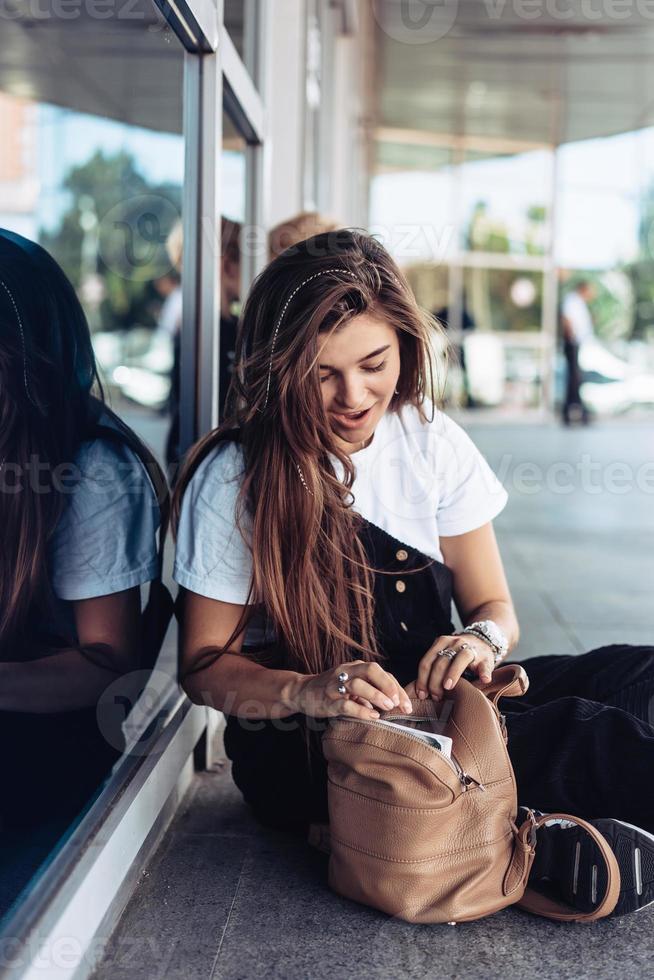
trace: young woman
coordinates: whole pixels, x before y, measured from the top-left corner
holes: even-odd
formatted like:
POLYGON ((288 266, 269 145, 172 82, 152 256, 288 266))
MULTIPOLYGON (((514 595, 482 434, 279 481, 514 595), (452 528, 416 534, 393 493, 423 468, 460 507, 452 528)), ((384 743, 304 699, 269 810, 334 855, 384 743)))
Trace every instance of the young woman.
POLYGON ((165 486, 162 473, 148 450, 103 402, 87 323, 73 288, 58 265, 43 248, 10 231, 0 230, 0 529, 0 734, 5 748, 0 765, 0 828, 20 828, 54 819, 68 820, 76 815, 122 753, 122 706, 98 728, 96 703, 110 683, 138 666, 142 651, 140 587, 158 574, 156 533, 160 518, 157 496, 165 486))
MULTIPOLYGON (((439 341, 435 325, 421 312, 401 271, 374 239, 353 230, 318 235, 280 254, 255 281, 243 312, 237 343, 238 370, 230 390, 230 415, 224 425, 201 441, 189 459, 172 503, 177 530, 176 580, 182 587, 181 681, 190 698, 226 713, 225 745, 236 783, 262 822, 304 833, 309 822, 328 820, 325 764, 319 746, 326 717, 341 714, 372 719, 393 704, 412 710, 406 693, 440 699, 464 674, 482 684, 516 644, 520 633, 491 522, 507 502, 505 492, 465 432, 435 407, 431 351, 439 341), (452 598, 466 628, 457 634, 451 621, 452 598)), ((608 647, 579 657, 549 656, 527 661, 531 687, 522 704, 503 703, 521 802, 592 818, 617 817, 654 831, 654 807, 646 787, 654 756, 654 730, 647 722, 646 694, 654 692, 654 648, 608 647)), ((626 842, 621 912, 654 900, 652 880, 639 893, 632 859, 637 845, 644 856, 654 839, 637 828, 604 820, 603 830, 614 843, 620 833, 626 842)), ((539 865, 533 875, 570 879, 577 831, 554 827, 540 834, 539 865)), ((577 880, 590 889, 593 855, 585 844, 577 880)))

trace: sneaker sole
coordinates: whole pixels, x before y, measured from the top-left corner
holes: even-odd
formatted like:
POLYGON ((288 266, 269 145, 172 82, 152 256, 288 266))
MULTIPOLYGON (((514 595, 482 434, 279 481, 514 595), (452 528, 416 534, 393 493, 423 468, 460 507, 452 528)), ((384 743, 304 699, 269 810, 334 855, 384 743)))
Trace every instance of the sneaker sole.
POLYGON ((638 911, 654 903, 654 836, 638 827, 616 819, 599 819, 590 821, 608 841, 617 859, 620 870, 621 882, 620 895, 613 915, 618 916, 638 911))
MULTIPOLYGON (((551 837, 547 866, 540 869, 558 888, 564 901, 574 908, 584 912, 593 912, 605 893, 608 879, 604 860, 599 849, 592 839, 581 827, 561 824, 558 832, 551 837)), ((596 819, 588 821, 604 836, 615 855, 619 865, 621 882, 619 898, 611 916, 619 916, 638 911, 654 903, 654 836, 639 828, 616 819, 596 819)), ((536 833, 547 832, 547 824, 536 833)))

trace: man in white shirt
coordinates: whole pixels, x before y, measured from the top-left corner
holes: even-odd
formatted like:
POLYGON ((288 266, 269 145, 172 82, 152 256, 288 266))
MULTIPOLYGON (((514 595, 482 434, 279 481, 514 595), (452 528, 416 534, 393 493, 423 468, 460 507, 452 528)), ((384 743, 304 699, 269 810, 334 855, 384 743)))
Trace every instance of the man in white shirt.
POLYGON ((582 401, 580 393, 581 375, 578 360, 579 348, 586 341, 594 336, 593 323, 589 305, 595 295, 595 286, 588 281, 582 280, 565 298, 562 305, 561 314, 563 337, 563 349, 567 364, 567 379, 565 399, 562 410, 563 424, 570 425, 572 415, 571 409, 580 416, 583 424, 587 424, 589 420, 589 413, 582 401))

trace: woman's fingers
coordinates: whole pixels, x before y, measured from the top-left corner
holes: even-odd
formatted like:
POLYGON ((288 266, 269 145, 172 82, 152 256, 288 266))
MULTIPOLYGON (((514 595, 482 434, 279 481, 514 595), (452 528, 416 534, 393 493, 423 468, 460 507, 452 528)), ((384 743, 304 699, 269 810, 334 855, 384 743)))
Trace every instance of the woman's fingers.
POLYGON ((423 657, 419 665, 416 687, 419 699, 429 696, 439 701, 444 695, 445 691, 452 690, 466 669, 472 669, 485 684, 491 680, 494 667, 494 658, 487 644, 461 635, 440 637, 434 645, 423 657), (451 652, 455 656, 445 656, 446 651, 451 652))
POLYGON ((374 706, 371 702, 364 698, 352 694, 351 699, 357 703, 371 710, 374 710, 374 706))
POLYGON ((371 702, 376 707, 384 711, 388 711, 400 705, 405 710, 411 710, 411 703, 403 689, 398 688, 396 681, 393 689, 387 686, 385 690, 392 690, 392 694, 388 694, 374 686, 368 681, 361 677, 353 677, 346 684, 351 693, 364 698, 371 702))
POLYGON ((391 697, 371 685, 371 684, 359 677, 352 677, 346 683, 346 687, 351 695, 364 698, 377 708, 384 711, 391 710, 395 705, 391 697))
POLYGON ((429 692, 434 699, 440 700, 444 695, 444 691, 452 688, 463 672, 476 658, 473 650, 465 649, 457 653, 452 660, 444 656, 437 657, 437 662, 432 667, 429 683, 429 692), (446 686, 448 680, 452 682, 446 686))
POLYGON ((358 703, 357 699, 350 697, 343 697, 338 700, 333 702, 326 713, 329 716, 337 716, 342 715, 366 719, 371 719, 378 718, 380 713, 378 709, 374 707, 370 708, 358 703))
POLYGON ((475 650, 471 649, 465 649, 455 657, 449 666, 443 678, 443 690, 449 690, 453 689, 463 673, 468 667, 472 667, 474 670, 478 670, 479 660, 475 650))
POLYGON ((408 697, 414 699, 418 697, 416 685, 416 681, 412 681, 407 685, 405 686, 404 690, 408 697))
POLYGON ((399 706, 405 711, 410 713, 412 709, 411 702, 403 688, 393 675, 384 670, 379 663, 359 661, 343 665, 337 670, 348 673, 348 679, 345 683, 348 692, 364 698, 369 701, 377 708, 387 711, 399 706))
POLYGON ((447 668, 448 661, 446 657, 442 656, 441 652, 455 645, 457 637, 444 636, 439 638, 432 648, 423 656, 419 664, 416 682, 416 687, 419 698, 425 698, 432 692, 430 688, 430 678, 436 684, 436 690, 440 689, 442 679, 447 668))
POLYGON ((392 702, 392 707, 399 706, 409 713, 412 709, 411 703, 404 690, 394 676, 383 669, 378 662, 359 664, 356 669, 356 676, 361 679, 375 689, 379 690, 382 694, 392 702))

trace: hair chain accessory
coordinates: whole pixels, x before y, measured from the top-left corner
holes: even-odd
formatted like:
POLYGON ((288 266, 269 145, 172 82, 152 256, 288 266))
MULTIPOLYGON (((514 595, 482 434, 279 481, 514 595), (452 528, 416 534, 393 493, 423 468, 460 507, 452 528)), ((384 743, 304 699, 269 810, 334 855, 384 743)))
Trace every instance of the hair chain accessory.
POLYGON ((301 482, 309 494, 314 495, 312 490, 308 486, 305 480, 304 475, 300 466, 297 462, 295 464, 299 474, 301 482))
POLYGON ((35 407, 38 407, 32 398, 28 383, 26 346, 23 325, 19 310, 13 294, 5 282, 0 279, 0 285, 4 288, 8 295, 14 310, 18 322, 21 340, 23 363, 23 378, 25 390, 28 398, 35 407))
POLYGON ((277 336, 281 323, 292 300, 297 293, 307 284, 320 276, 336 272, 341 272, 349 275, 356 280, 357 277, 355 273, 343 267, 336 267, 319 271, 306 278, 291 292, 283 306, 275 327, 272 340, 270 358, 265 399, 262 411, 266 408, 268 401, 271 380, 273 355, 277 336))

